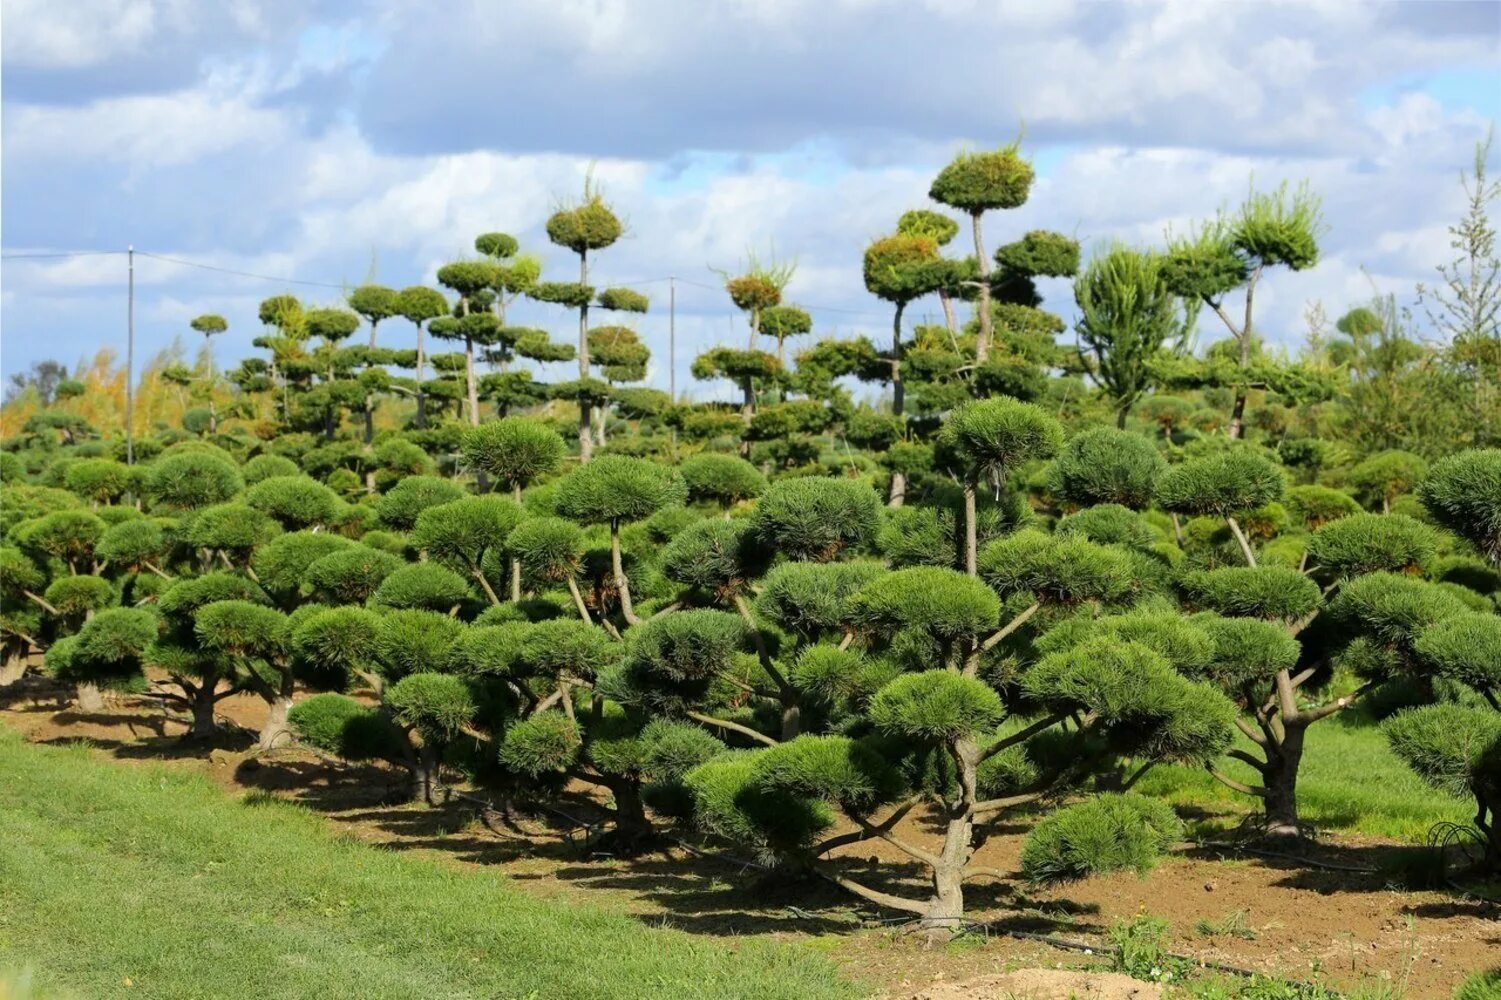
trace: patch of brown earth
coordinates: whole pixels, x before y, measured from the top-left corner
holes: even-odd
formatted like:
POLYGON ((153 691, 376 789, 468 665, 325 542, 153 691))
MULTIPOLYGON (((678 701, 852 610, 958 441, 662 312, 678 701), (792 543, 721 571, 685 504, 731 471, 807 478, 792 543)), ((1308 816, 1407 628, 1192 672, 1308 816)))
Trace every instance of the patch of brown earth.
POLYGON ((905 1000, 1159 1000, 1164 994, 1161 986, 1143 982, 1121 974, 1068 970, 1028 969, 999 975, 982 977, 936 987, 916 993, 902 995, 905 1000))
MULTIPOLYGON (((944 946, 910 933, 899 915, 875 911, 823 881, 788 884, 727 856, 703 857, 678 844, 629 860, 598 853, 588 833, 602 812, 596 791, 579 786, 548 810, 505 816, 462 798, 437 809, 404 802, 405 777, 384 767, 346 765, 295 749, 248 755, 249 737, 232 729, 214 746, 181 741, 185 726, 145 698, 113 698, 103 713, 83 716, 66 708, 66 698, 41 686, 0 691, 0 722, 39 743, 90 741, 110 756, 198 769, 235 795, 255 790, 296 801, 326 814, 343 832, 365 842, 427 853, 449 864, 496 866, 535 894, 636 916, 641 921, 719 937, 765 934, 823 952, 852 974, 902 997, 1003 997, 1005 977, 1023 967, 1081 966, 1100 959, 1009 935, 1021 931, 1100 947, 1111 925, 1144 913, 1170 921, 1170 950, 1202 960, 1294 979, 1322 979, 1333 986, 1400 985, 1410 1000, 1445 998, 1469 973, 1501 962, 1501 909, 1454 895, 1396 890, 1372 871, 1323 870, 1292 860, 1247 857, 1202 847, 1179 853, 1144 879, 1118 874, 1046 891, 1033 890, 1014 876, 976 880, 966 887, 968 908, 977 923, 970 933, 944 946)), ((918 869, 892 845, 873 840, 840 852, 848 874, 879 888, 922 899, 927 891, 918 869)), ((1336 836, 1322 844, 1315 857, 1343 868, 1378 869, 1398 845, 1336 836)), ((1030 817, 980 846, 975 864, 1014 873, 1030 817)), ((220 703, 221 718, 252 733, 265 717, 263 701, 239 695, 220 703)), ((900 838, 924 845, 936 844, 937 829, 922 817, 909 817, 896 829, 900 838)))

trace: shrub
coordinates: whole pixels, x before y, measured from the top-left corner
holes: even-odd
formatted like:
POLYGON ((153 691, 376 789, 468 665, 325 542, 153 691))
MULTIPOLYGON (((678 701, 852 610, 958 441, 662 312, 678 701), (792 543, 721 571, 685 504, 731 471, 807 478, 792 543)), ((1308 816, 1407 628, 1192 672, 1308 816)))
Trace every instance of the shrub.
POLYGON ((330 523, 341 504, 338 496, 326 486, 308 477, 300 475, 266 477, 248 488, 245 495, 245 502, 250 506, 271 516, 285 528, 295 530, 330 523))
POLYGON ((1423 523, 1400 514, 1382 515, 1359 513, 1333 520, 1316 530, 1309 541, 1308 553, 1319 566, 1343 578, 1378 571, 1399 572, 1414 572, 1431 559, 1438 545, 1438 533, 1423 523))
POLYGON ((404 477, 376 502, 375 510, 382 523, 398 530, 410 530, 424 509, 459 499, 465 495, 465 491, 452 481, 434 476, 417 475, 404 477))
POLYGON ((1419 485, 1418 496, 1428 513, 1441 524, 1470 541, 1495 563, 1501 564, 1501 448, 1462 452, 1439 461, 1419 485))
POLYGON ((1021 852, 1021 869, 1027 880, 1041 884, 1067 882, 1128 869, 1144 877, 1185 833, 1184 825, 1167 803, 1133 794, 1107 794, 1057 811, 1044 818, 1027 837, 1021 852))
POLYGON ((388 718, 377 709, 364 705, 352 698, 334 693, 323 693, 314 695, 295 704, 289 713, 288 721, 299 738, 308 745, 346 760, 356 761, 371 759, 400 760, 404 739, 388 718))
POLYGON ((685 460, 679 470, 686 483, 689 498, 693 500, 707 500, 727 506, 759 496, 767 487, 766 477, 750 463, 736 456, 711 453, 702 453, 685 460))
POLYGON ((643 459, 614 455, 604 455, 580 467, 560 482, 554 500, 555 508, 560 515, 585 523, 614 523, 640 520, 664 507, 683 504, 688 496, 682 476, 668 467, 643 459))
POLYGON ((463 435, 461 447, 466 466, 491 476, 508 489, 521 489, 558 469, 566 453, 566 447, 562 438, 545 424, 526 418, 509 417, 466 429, 463 435))
POLYGON ((790 559, 823 562, 833 560, 847 550, 869 544, 874 538, 879 522, 880 500, 869 485, 851 480, 809 477, 781 480, 773 484, 759 500, 751 520, 751 530, 763 546, 790 559))
POLYGON ((152 465, 146 483, 146 491, 155 503, 168 510, 187 510, 227 501, 244 489, 244 481, 238 470, 230 461, 208 453, 180 452, 163 456, 152 465))
POLYGON ((1158 481, 1157 500, 1167 510, 1185 514, 1229 517, 1281 499, 1284 488, 1283 474, 1273 462, 1250 451, 1238 450, 1186 462, 1167 471, 1158 481))
POLYGON ((1150 504, 1158 477, 1166 470, 1167 464, 1155 446, 1140 435, 1109 428, 1095 428, 1079 434, 1069 440, 1048 469, 1047 486, 1049 491, 1066 502, 1081 507, 1103 504, 1113 504, 1139 510, 1150 504))

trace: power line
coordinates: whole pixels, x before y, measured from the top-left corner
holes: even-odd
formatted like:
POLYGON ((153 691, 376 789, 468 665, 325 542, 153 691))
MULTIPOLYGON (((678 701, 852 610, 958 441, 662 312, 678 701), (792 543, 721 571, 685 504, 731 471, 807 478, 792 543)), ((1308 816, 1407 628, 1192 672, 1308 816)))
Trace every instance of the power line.
POLYGON ((211 271, 287 284, 293 284, 317 287, 344 289, 351 287, 346 283, 332 283, 274 276, 210 265, 138 250, 136 254, 172 263, 211 271))
POLYGON ((128 251, 118 250, 89 250, 83 251, 47 252, 35 253, 11 253, 0 255, 0 259, 6 260, 17 259, 53 259, 89 256, 124 254, 128 251))

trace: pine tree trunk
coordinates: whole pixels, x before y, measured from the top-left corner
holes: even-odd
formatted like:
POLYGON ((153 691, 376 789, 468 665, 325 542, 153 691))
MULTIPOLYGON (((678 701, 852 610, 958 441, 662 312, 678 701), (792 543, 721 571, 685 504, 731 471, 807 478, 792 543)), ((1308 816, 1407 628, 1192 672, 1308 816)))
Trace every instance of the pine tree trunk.
POLYGON ((1268 754, 1268 767, 1263 778, 1267 793, 1265 801, 1265 824, 1267 837, 1301 837, 1296 790, 1298 773, 1304 749, 1306 727, 1290 724, 1285 730, 1283 740, 1276 750, 1268 754))
POLYGON ((982 365, 987 361, 993 332, 993 321, 991 313, 991 298, 989 280, 991 272, 990 262, 985 252, 982 233, 982 214, 977 211, 972 214, 973 235, 980 276, 980 285, 978 298, 979 326, 979 336, 976 343, 976 363, 982 365))
POLYGON ((98 713, 104 711, 105 706, 101 691, 97 686, 91 683, 79 683, 77 687, 77 703, 80 711, 88 713, 98 713))
POLYGON ((610 786, 615 802, 615 831, 618 842, 624 849, 639 844, 649 839, 655 832, 646 814, 638 785, 630 781, 621 781, 610 786))
POLYGON ((414 421, 416 428, 424 430, 427 426, 426 403, 426 395, 423 386, 423 379, 425 367, 425 354, 424 331, 422 324, 417 322, 417 351, 415 379, 416 383, 416 412, 414 421))
MULTIPOLYGON (((897 302, 893 327, 892 367, 893 415, 901 425, 904 411, 905 385, 902 372, 903 348, 901 336, 902 328, 902 319, 905 303, 897 302)), ((903 506, 906 492, 906 475, 902 472, 893 470, 890 487, 889 508, 899 508, 903 506)))
POLYGON ((427 743, 418 749, 412 764, 412 799, 419 799, 429 805, 436 804, 436 794, 439 782, 439 763, 436 748, 427 743))
POLYGON ((209 739, 217 734, 218 728, 215 717, 216 702, 214 696, 214 684, 199 689, 192 703, 193 722, 187 735, 189 739, 209 739))
POLYGON ((978 551, 977 534, 977 491, 973 483, 966 483, 964 487, 964 556, 965 572, 972 576, 978 576, 977 555, 978 551))
POLYGON ((742 423, 745 429, 743 433, 739 448, 741 458, 749 459, 751 444, 748 435, 750 426, 754 415, 755 401, 753 384, 751 377, 746 377, 742 383, 743 398, 741 412, 742 423))
POLYGON ((257 748, 261 750, 270 750, 291 740, 292 734, 288 720, 289 713, 293 703, 292 698, 287 695, 278 695, 271 701, 268 716, 257 741, 257 748))
MULTIPOLYGON (((578 402, 580 412, 579 416, 578 433, 581 465, 592 459, 594 444, 592 430, 591 404, 581 396, 578 402)), ((588 324, 588 303, 584 302, 579 308, 578 359, 580 380, 589 379, 589 367, 590 359, 587 340, 588 324)), ((587 252, 580 252, 580 285, 587 288, 588 277, 587 252)))
POLYGON ((27 658, 23 652, 19 654, 7 654, 0 663, 0 688, 19 682, 25 674, 27 669, 27 658))

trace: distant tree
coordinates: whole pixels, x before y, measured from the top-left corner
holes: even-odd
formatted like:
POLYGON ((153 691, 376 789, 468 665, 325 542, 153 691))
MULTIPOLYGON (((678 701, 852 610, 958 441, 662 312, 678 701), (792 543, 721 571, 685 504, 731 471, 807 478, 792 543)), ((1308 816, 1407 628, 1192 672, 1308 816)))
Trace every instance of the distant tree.
POLYGON ((588 313, 595 292, 589 284, 588 254, 612 246, 624 232, 623 224, 606 202, 591 176, 586 178, 581 199, 559 209, 547 221, 546 228, 550 241, 573 252, 579 257, 579 280, 576 286, 552 288, 538 286, 535 294, 541 299, 571 306, 577 309, 579 317, 577 353, 579 369, 579 384, 576 398, 579 408, 578 436, 581 462, 587 463, 593 455, 592 412, 594 399, 586 384, 591 382, 588 313))
POLYGON ((1170 242, 1162 272, 1171 291, 1182 298, 1207 304, 1225 325, 1234 339, 1237 352, 1234 400, 1228 434, 1234 440, 1242 435, 1247 394, 1252 387, 1251 362, 1257 338, 1254 326, 1255 294, 1266 270, 1280 265, 1299 272, 1318 263, 1318 240, 1324 229, 1319 199, 1304 186, 1290 191, 1285 185, 1269 193, 1252 190, 1233 218, 1221 216, 1170 242), (1224 308, 1226 294, 1244 288, 1244 316, 1238 324, 1224 308))
POLYGON ((1131 409, 1151 384, 1149 363, 1166 344, 1185 338, 1192 325, 1192 316, 1184 311, 1178 297, 1170 290, 1160 256, 1116 245, 1094 259, 1074 282, 1074 293, 1081 315, 1075 326, 1080 340, 1079 355, 1089 375, 1095 379, 1114 404, 1117 426, 1123 429, 1131 409))
POLYGON ((991 261, 985 250, 981 218, 988 209, 1015 209, 1026 202, 1034 176, 1032 165, 1020 155, 1020 140, 993 151, 961 153, 942 170, 933 181, 929 193, 933 200, 970 214, 978 273, 978 306, 980 329, 975 351, 977 363, 982 365, 988 360, 993 334, 993 317, 991 309, 991 261))
POLYGON ((416 361, 415 382, 416 408, 415 425, 419 429, 427 427, 426 396, 424 389, 425 365, 424 324, 448 314, 449 306, 442 294, 433 289, 422 286, 409 286, 398 293, 397 304, 398 312, 416 326, 416 361))

